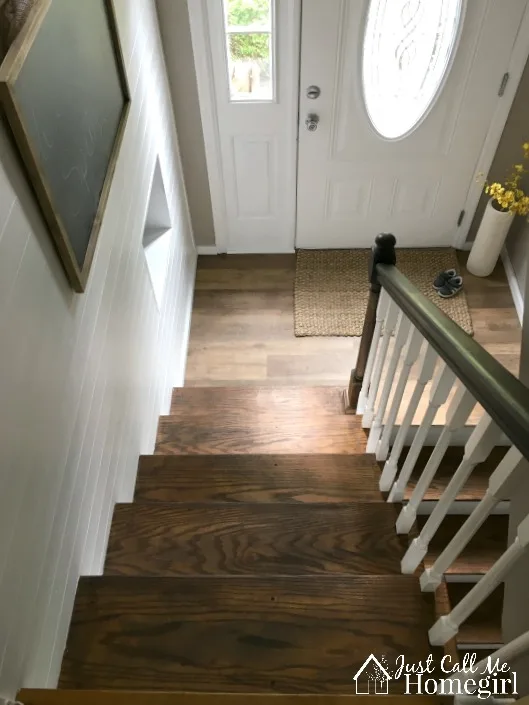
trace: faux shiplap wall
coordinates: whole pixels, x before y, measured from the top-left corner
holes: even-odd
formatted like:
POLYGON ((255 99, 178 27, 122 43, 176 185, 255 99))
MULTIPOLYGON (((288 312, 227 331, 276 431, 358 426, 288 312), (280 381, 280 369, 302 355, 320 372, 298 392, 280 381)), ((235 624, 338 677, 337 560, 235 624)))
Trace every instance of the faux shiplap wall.
POLYGON ((158 415, 167 412, 171 386, 181 383, 184 369, 196 257, 191 231, 154 0, 114 0, 132 92, 132 108, 86 294, 76 296, 68 286, 10 140, 2 125, 0 131, 0 696, 11 696, 20 685, 53 687, 57 680, 79 575, 101 573, 114 502, 132 499, 138 455, 152 451, 158 415), (158 156, 169 201, 173 230, 168 279, 161 311, 156 304, 141 244, 151 179, 158 156))

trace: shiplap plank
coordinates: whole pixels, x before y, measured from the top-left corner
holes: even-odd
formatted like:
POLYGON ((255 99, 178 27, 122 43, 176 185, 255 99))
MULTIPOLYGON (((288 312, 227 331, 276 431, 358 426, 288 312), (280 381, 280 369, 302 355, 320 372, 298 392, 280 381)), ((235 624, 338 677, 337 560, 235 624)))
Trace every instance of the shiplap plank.
POLYGON ((51 687, 56 683, 79 574, 96 574, 102 568, 113 504, 132 497, 138 454, 152 451, 158 415, 169 409, 171 387, 182 382, 196 259, 185 196, 177 141, 154 0, 114 0, 133 98, 131 113, 115 174, 87 292, 79 297, 69 289, 13 147, 5 133, 0 134, 0 327, 3 367, 0 373, 0 451, 0 624, 0 692, 13 696, 20 683, 51 687), (165 299, 160 311, 155 302, 141 244, 152 171, 157 155, 162 169, 173 226, 173 238, 165 299))

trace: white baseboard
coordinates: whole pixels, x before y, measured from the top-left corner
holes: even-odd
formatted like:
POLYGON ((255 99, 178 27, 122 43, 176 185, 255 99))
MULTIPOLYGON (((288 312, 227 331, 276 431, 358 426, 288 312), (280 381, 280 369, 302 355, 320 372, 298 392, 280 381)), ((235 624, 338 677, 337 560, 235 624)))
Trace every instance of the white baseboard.
MULTIPOLYGON (((175 387, 183 387, 185 381, 188 353, 191 331, 192 314, 196 274, 196 256, 195 263, 191 275, 191 286, 189 291, 186 305, 185 322, 183 328, 184 334, 181 342, 180 363, 178 367, 176 379, 173 385, 175 387)), ((169 405, 166 411, 161 413, 169 413, 172 396, 172 388, 169 395, 169 405)))
POLYGON ((218 254, 217 247, 215 246, 197 246, 196 248, 198 256, 199 255, 216 255, 218 254))
POLYGON ((524 310, 524 300, 522 292, 506 247, 504 247, 501 254, 502 261, 505 269, 507 279, 512 295, 515 307, 521 324, 523 324, 524 310))

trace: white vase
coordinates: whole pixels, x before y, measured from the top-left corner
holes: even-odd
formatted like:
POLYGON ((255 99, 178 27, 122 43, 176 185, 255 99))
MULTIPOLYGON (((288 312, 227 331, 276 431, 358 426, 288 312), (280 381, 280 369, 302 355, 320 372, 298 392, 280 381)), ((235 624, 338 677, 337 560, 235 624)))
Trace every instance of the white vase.
POLYGON ((482 277, 489 276, 493 271, 504 244, 505 240, 514 217, 514 213, 501 211, 494 209, 491 198, 487 204, 482 220, 467 262, 467 269, 471 274, 482 277))

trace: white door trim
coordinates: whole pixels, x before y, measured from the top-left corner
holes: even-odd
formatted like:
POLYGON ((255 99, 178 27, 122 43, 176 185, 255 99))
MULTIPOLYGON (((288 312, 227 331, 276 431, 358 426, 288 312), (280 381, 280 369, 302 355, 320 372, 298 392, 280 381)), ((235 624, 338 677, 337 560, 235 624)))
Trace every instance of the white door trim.
MULTIPOLYGON (((495 156, 504 129, 529 55, 529 6, 527 6, 513 47, 509 64, 506 69, 509 74, 509 80, 503 97, 497 104, 475 171, 476 175, 480 173, 488 174, 495 156)), ((454 248, 465 249, 466 240, 483 191, 483 184, 478 183, 474 180, 470 185, 464 207, 465 215, 462 225, 458 228, 454 241, 454 248)), ((501 78, 498 78, 498 89, 501 78)))
MULTIPOLYGON (((216 249, 218 253, 227 253, 230 248, 230 230, 227 203, 227 190, 223 167, 223 155, 212 53, 212 44, 208 18, 208 0, 188 0, 188 9, 203 132, 214 222, 216 249)), ((297 164, 298 96, 296 96, 295 107, 289 111, 289 120, 293 125, 297 135, 294 139, 296 153, 292 165, 285 166, 293 203, 294 216, 292 242, 287 244, 288 252, 294 251, 297 198, 297 164)), ((299 92, 299 54, 301 23, 301 0, 291 0, 289 7, 292 19, 292 34, 289 45, 292 52, 292 66, 296 76, 296 86, 299 92)))
POLYGON ((189 17, 196 75, 202 126, 203 130, 215 233, 216 250, 220 253, 227 253, 228 241, 228 227, 225 192, 222 171, 222 162, 217 108, 211 50, 211 44, 207 18, 206 0, 191 0, 187 3, 189 17))

